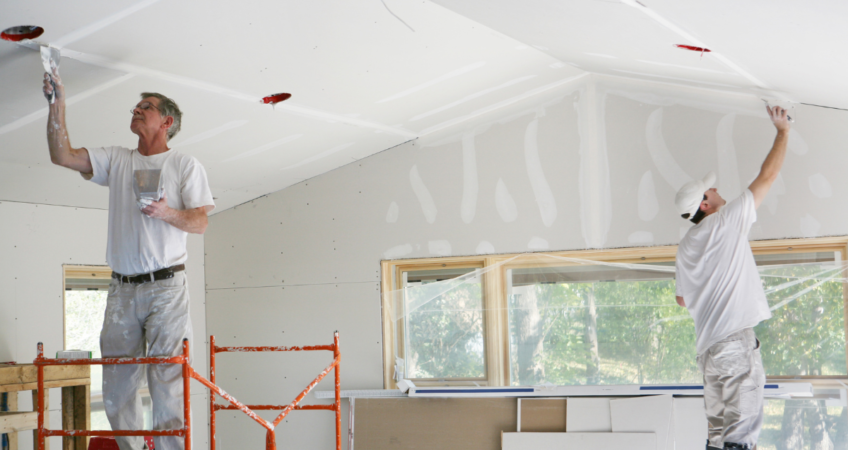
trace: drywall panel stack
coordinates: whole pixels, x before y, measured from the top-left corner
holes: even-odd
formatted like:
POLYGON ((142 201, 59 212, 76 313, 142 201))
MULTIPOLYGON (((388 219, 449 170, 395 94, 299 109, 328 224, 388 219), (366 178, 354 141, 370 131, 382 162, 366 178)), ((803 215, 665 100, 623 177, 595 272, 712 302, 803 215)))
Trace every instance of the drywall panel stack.
POLYGON ((656 450, 675 450, 673 430, 673 397, 669 395, 650 396, 625 399, 615 399, 610 401, 611 426, 613 433, 631 432, 654 433, 656 437, 656 450))
POLYGON ((603 450, 652 450, 656 448, 656 436, 652 433, 529 433, 503 433, 502 450, 588 450, 592 449, 603 450))
POLYGON ((610 398, 592 397, 573 397, 568 399, 567 432, 612 432, 610 409, 610 398))

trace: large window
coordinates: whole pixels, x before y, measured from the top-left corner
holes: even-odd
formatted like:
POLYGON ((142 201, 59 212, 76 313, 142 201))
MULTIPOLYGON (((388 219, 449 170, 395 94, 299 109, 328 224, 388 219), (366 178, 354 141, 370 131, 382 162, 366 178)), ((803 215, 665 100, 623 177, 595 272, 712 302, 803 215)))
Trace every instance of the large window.
MULTIPOLYGON (((675 304, 674 246, 595 251, 398 261, 383 261, 385 373, 387 388, 394 387, 396 379, 407 378, 423 384, 535 385, 549 383, 558 385, 699 383, 702 378, 695 364, 695 327, 687 311, 675 304)), ((845 255, 848 238, 752 242, 752 246, 773 316, 755 329, 763 345, 763 360, 769 378, 845 378, 847 374, 845 323, 845 255)))

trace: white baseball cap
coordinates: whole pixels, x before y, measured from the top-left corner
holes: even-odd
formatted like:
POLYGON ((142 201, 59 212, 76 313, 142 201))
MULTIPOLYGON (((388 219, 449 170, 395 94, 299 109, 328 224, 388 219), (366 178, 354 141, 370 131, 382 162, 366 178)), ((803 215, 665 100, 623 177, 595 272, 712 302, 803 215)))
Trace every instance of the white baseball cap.
POLYGON ((716 174, 710 170, 703 179, 690 181, 682 186, 677 193, 675 199, 675 205, 679 213, 685 219, 689 219, 696 214, 704 197, 706 191, 712 187, 716 180, 716 174))

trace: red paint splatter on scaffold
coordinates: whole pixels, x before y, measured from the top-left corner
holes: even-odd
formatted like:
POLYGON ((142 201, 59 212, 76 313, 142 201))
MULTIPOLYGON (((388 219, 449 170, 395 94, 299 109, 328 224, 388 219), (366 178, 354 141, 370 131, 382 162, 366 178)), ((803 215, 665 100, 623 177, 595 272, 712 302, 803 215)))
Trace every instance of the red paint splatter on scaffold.
POLYGON ((292 95, 288 93, 279 93, 277 94, 273 94, 262 98, 261 103, 274 105, 275 104, 289 99, 292 95))
POLYGON ((0 38, 8 41, 17 42, 29 39, 34 39, 40 36, 44 33, 43 27, 29 26, 18 26, 7 28, 0 33, 0 38))
POLYGON ((680 44, 676 44, 675 47, 686 50, 698 52, 703 53, 708 53, 712 51, 710 49, 694 46, 680 44))

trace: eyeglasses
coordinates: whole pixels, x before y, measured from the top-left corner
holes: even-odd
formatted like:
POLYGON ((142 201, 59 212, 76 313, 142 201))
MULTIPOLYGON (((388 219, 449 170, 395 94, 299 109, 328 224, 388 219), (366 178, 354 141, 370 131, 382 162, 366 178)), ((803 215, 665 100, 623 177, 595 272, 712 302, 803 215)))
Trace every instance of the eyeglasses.
POLYGON ((141 109, 145 111, 150 109, 151 108, 155 109, 161 113, 161 110, 150 102, 145 101, 139 104, 134 108, 130 110, 133 115, 135 114, 135 110, 137 109, 141 109))

